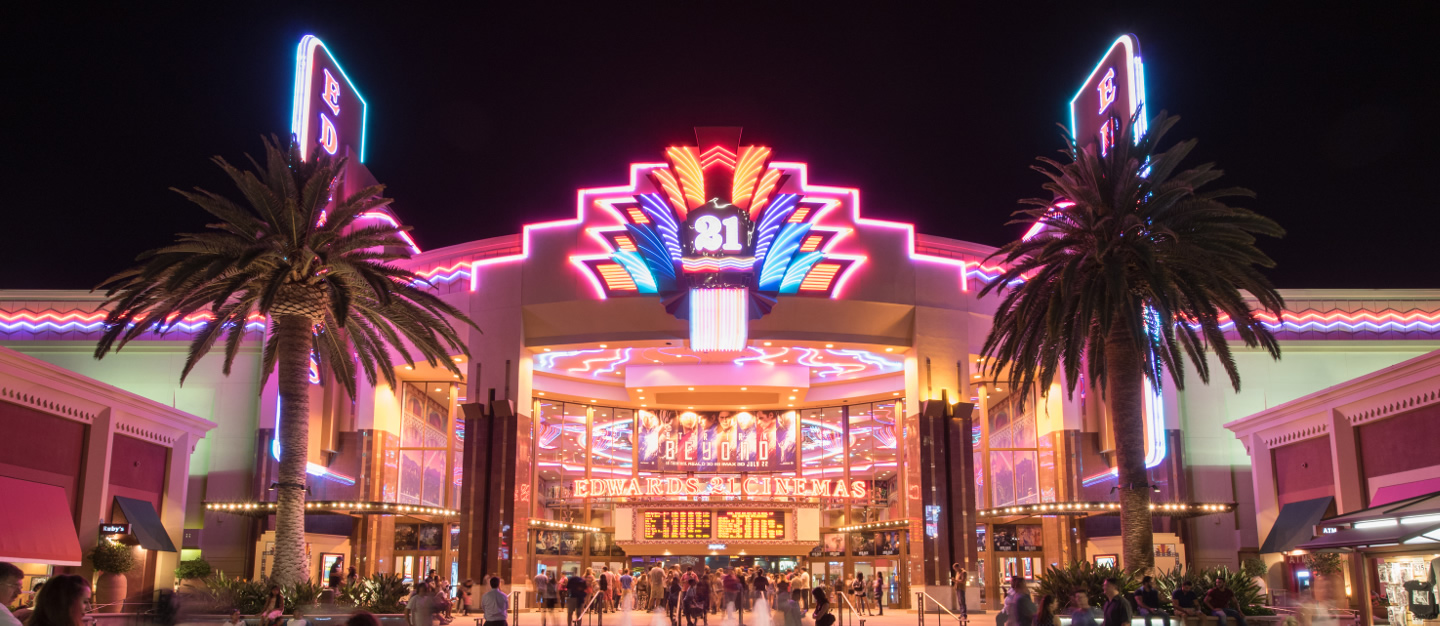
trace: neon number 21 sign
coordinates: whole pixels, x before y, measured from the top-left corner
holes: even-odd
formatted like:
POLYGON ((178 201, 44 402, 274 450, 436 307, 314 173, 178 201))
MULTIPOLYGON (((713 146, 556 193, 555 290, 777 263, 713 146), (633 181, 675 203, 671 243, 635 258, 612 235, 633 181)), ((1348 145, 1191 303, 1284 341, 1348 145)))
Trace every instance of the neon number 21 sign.
POLYGON ((705 215, 698 218, 694 225, 696 232, 693 242, 696 251, 705 252, 714 252, 718 251, 733 252, 743 250, 739 233, 739 219, 735 215, 722 220, 714 215, 705 215))

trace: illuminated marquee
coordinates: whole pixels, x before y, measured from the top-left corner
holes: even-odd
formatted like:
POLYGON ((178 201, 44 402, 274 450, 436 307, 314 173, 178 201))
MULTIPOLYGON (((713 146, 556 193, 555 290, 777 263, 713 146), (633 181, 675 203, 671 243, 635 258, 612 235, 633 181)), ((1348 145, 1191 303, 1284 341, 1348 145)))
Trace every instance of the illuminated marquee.
POLYGON ((798 190, 787 187, 798 165, 772 162, 770 147, 740 145, 740 128, 697 128, 697 146, 673 146, 666 150, 667 163, 648 165, 629 197, 614 197, 600 202, 622 221, 620 226, 589 229, 608 249, 608 254, 571 258, 582 263, 604 295, 659 295, 670 313, 690 322, 690 349, 699 352, 739 352, 747 346, 749 320, 766 316, 782 294, 833 296, 860 258, 833 253, 831 247, 847 230, 819 227, 819 219, 841 201, 805 191, 802 178, 798 190))
POLYGON ((666 540, 711 539, 712 512, 707 510, 675 510, 673 511, 642 511, 642 537, 648 540, 659 539, 666 540))
POLYGON ((862 499, 868 497, 868 486, 862 481, 847 482, 843 480, 782 477, 756 477, 716 476, 704 481, 697 477, 681 478, 661 478, 653 477, 609 479, 581 479, 574 481, 573 495, 577 498, 698 496, 702 495, 725 496, 775 496, 862 499))
POLYGON ((715 538, 731 540, 783 540, 785 536, 785 511, 723 511, 717 511, 715 538))
POLYGON ((297 53, 291 132, 299 139, 301 158, 307 158, 318 149, 329 155, 342 156, 342 148, 348 148, 357 154, 359 161, 363 162, 365 157, 365 137, 366 103, 324 44, 311 34, 301 39, 297 53))

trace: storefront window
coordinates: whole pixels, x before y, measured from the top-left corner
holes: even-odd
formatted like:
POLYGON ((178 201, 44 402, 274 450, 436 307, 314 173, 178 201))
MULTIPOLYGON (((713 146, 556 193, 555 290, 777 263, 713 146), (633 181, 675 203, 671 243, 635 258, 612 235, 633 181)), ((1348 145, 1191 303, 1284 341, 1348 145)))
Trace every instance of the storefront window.
POLYGON ((1036 503, 1040 501, 1038 487, 1038 456, 1033 402, 1019 403, 1013 395, 996 399, 989 409, 989 450, 992 485, 991 497, 993 506, 1036 503))
POLYGON ((447 486, 453 486, 453 478, 447 470, 448 453, 452 448, 451 435, 452 427, 450 399, 452 383, 405 383, 402 387, 402 408, 399 458, 399 485, 398 502, 444 507, 446 496, 455 493, 452 487, 447 494, 447 486))

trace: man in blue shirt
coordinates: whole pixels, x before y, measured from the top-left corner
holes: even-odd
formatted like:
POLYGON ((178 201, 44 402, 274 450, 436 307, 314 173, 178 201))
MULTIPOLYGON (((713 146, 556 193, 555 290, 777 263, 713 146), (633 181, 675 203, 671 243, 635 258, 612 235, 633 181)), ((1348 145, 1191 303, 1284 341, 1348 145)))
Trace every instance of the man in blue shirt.
POLYGON ((1088 592, 1083 589, 1076 589, 1073 594, 1071 621, 1072 626, 1097 626, 1094 614, 1094 610, 1091 605, 1088 596, 1088 592))
POLYGON ((1170 618, 1169 614, 1160 609, 1160 595, 1154 584, 1152 576, 1143 576, 1140 589, 1135 594, 1138 607, 1138 613, 1145 618, 1145 626, 1151 626, 1151 616, 1160 616, 1164 626, 1170 626, 1170 618))

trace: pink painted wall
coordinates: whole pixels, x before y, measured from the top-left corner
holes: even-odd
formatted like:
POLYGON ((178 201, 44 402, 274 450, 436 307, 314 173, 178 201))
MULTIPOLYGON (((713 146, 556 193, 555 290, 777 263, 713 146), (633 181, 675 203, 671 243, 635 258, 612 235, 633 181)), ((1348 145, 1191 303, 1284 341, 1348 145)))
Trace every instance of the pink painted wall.
POLYGON ((109 479, 111 494, 150 502, 157 512, 162 512, 162 502, 165 489, 165 478, 168 449, 163 446, 127 436, 116 434, 113 440, 109 479))
POLYGON ((1329 436, 1307 440, 1271 449, 1274 471, 1278 504, 1282 506, 1293 502, 1334 495, 1335 491, 1333 468, 1329 436))
POLYGON ((1362 425, 1356 429, 1361 467, 1365 478, 1369 478, 1440 465, 1436 453, 1440 448, 1440 405, 1430 405, 1392 417, 1362 425))
POLYGON ((29 407, 0 401, 0 475, 64 488, 72 511, 76 509, 79 489, 78 479, 81 473, 86 426, 82 423, 57 417, 29 407))

